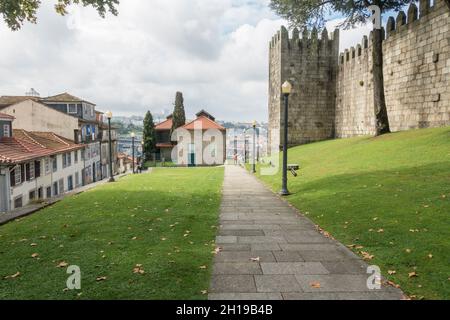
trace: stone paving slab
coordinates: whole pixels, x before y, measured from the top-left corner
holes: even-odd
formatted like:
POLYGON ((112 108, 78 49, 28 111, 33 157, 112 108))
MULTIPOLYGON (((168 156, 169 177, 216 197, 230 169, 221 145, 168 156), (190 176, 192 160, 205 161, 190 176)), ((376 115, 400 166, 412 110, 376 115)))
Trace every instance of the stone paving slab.
POLYGON ((314 224, 281 198, 269 190, 251 174, 236 166, 226 166, 221 208, 220 227, 215 243, 220 249, 215 258, 208 299, 217 300, 390 300, 403 299, 403 294, 399 289, 383 286, 381 290, 369 290, 367 286, 367 264, 350 250, 338 242, 322 235, 314 224))

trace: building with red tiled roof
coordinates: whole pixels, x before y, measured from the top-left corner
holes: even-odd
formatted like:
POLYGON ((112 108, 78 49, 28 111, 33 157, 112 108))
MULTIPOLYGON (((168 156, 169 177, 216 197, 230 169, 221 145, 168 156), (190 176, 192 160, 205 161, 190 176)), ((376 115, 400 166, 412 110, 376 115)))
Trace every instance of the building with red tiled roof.
POLYGON ((224 163, 226 154, 226 129, 215 121, 214 117, 203 109, 195 115, 197 118, 187 123, 178 130, 179 141, 175 143, 171 141, 172 119, 171 115, 164 121, 156 125, 157 143, 158 157, 163 161, 172 161, 176 162, 180 165, 194 166, 213 165, 220 165, 224 163), (178 146, 178 151, 183 148, 183 152, 178 152, 177 159, 172 159, 172 154, 175 146, 178 146), (195 141, 195 130, 200 131, 202 142, 195 141))
POLYGON ((21 129, 12 129, 13 117, 9 117, 9 123, 5 124, 7 117, 0 115, 4 126, 9 125, 8 133, 5 128, 0 135, 0 212, 4 212, 24 206, 33 201, 39 201, 59 195, 76 188, 82 186, 82 181, 84 166, 82 159, 82 151, 85 146, 50 132, 31 132, 21 129))

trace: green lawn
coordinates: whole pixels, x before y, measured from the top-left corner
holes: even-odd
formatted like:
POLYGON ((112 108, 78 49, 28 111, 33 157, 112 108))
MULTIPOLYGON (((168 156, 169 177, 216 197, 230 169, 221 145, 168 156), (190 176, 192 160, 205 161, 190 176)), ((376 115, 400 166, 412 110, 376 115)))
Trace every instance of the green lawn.
POLYGON ((109 184, 70 198, 31 216, 0 227, 0 299, 207 299, 204 290, 208 289, 221 196, 221 189, 223 178, 223 168, 199 168, 195 169, 155 169, 152 173, 125 177, 115 184, 109 184), (56 267, 61 263, 80 266, 82 275, 80 291, 65 291, 67 278, 66 269, 56 267), (6 278, 16 273, 20 276, 6 278))
MULTIPOLYGON (((356 252, 367 252, 375 257, 368 263, 379 265, 387 278, 401 285, 402 289, 414 298, 439 299, 450 299, 450 128, 419 130, 397 133, 375 138, 365 137, 321 142, 289 149, 289 162, 301 164, 300 176, 294 179, 289 172, 289 189, 294 194, 287 198, 290 202, 337 239, 349 246, 356 252), (396 271, 391 276, 387 271, 396 271), (408 276, 414 272, 419 276, 408 276)), ((281 179, 279 175, 259 177, 277 191, 281 189, 281 179)))

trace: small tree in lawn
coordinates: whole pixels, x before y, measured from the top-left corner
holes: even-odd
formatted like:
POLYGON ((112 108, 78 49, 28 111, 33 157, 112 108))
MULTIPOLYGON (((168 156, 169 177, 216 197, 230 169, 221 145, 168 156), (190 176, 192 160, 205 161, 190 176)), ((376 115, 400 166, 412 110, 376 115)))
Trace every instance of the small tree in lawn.
POLYGON ((177 92, 176 95, 175 105, 173 115, 173 123, 172 127, 171 134, 177 129, 182 126, 185 125, 186 121, 185 111, 184 106, 184 102, 183 95, 181 92, 177 92))
MULTIPOLYGON (((292 26, 303 28, 310 27, 322 28, 327 21, 326 17, 328 13, 337 12, 345 16, 345 20, 340 27, 349 28, 355 27, 358 24, 367 23, 372 14, 368 7, 372 5, 378 6, 382 13, 392 10, 400 11, 405 5, 416 1, 406 0, 342 0, 338 1, 330 0, 271 0, 270 7, 282 17, 288 20, 292 26)), ((372 69, 374 85, 373 89, 374 93, 374 108, 376 123, 376 135, 381 135, 390 132, 389 121, 387 112, 384 88, 383 63, 383 54, 382 45, 383 31, 380 29, 373 29, 373 51, 372 55, 373 63, 372 69)))
POLYGON ((144 119, 143 126, 143 153, 144 161, 151 159, 153 154, 156 152, 156 136, 155 125, 153 119, 153 117, 150 111, 148 111, 144 119))
MULTIPOLYGON (((37 23, 37 11, 41 4, 41 0, 0 0, 0 15, 2 15, 4 20, 9 28, 15 31, 20 29, 25 21, 33 23, 37 23)), ((106 13, 110 12, 115 15, 118 13, 116 8, 119 4, 119 0, 56 0, 55 7, 55 11, 59 14, 63 16, 67 14, 67 7, 73 4, 85 6, 90 6, 97 10, 97 11, 101 17, 105 17, 106 13)))

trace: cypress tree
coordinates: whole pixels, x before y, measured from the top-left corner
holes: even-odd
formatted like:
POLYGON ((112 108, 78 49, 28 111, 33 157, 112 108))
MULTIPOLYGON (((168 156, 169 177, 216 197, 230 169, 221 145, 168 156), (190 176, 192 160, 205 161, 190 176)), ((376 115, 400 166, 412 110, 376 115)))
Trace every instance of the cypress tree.
POLYGON ((143 126, 144 126, 143 131, 143 154, 144 160, 148 160, 152 159, 152 154, 156 152, 156 136, 155 125, 153 119, 153 117, 150 111, 148 111, 144 119, 143 126))

